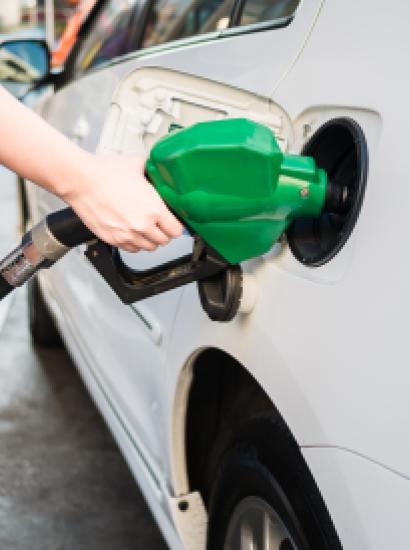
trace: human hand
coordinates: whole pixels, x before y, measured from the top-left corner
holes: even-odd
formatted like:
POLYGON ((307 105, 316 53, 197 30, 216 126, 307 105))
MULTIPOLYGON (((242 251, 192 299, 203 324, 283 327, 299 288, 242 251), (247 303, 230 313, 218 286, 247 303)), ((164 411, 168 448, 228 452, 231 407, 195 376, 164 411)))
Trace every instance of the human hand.
POLYGON ((130 252, 136 252, 140 250, 153 251, 160 245, 166 245, 171 239, 181 235, 183 226, 169 210, 155 189, 144 177, 145 158, 141 156, 99 156, 86 153, 80 167, 76 182, 68 185, 62 198, 68 202, 91 231, 101 239, 107 243, 130 252))

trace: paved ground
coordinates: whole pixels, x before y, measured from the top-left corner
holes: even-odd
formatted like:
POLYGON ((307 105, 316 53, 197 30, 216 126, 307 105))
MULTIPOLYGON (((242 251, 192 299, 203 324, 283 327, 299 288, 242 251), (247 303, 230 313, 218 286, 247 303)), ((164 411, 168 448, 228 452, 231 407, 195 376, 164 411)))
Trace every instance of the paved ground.
MULTIPOLYGON (((162 550, 166 547, 124 462, 66 353, 62 350, 39 351, 32 348, 27 328, 24 290, 16 294, 8 306, 0 305, 0 549, 29 550, 162 550)), ((16 215, 15 217, 13 179, 0 169, 0 258, 15 239, 16 215)))

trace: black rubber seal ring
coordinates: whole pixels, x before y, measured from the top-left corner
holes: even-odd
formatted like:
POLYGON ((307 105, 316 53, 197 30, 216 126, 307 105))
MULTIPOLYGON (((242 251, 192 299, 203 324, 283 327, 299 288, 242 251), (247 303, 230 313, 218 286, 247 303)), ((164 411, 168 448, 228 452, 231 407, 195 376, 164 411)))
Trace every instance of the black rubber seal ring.
MULTIPOLYGON (((354 196, 350 207, 344 220, 343 225, 338 237, 331 248, 321 252, 319 249, 315 258, 306 258, 298 245, 297 227, 301 220, 295 220, 289 227, 287 233, 288 244, 293 254, 301 263, 310 267, 319 267, 327 263, 339 253, 348 240, 353 230, 356 223, 362 206, 367 182, 368 170, 368 150, 364 132, 358 123, 353 119, 346 117, 330 119, 316 131, 305 145, 302 150, 301 154, 311 156, 315 158, 315 148, 321 139, 323 139, 323 133, 333 126, 339 126, 347 129, 351 135, 354 146, 357 163, 356 187, 354 196)), ((315 159, 320 168, 320 159, 315 159)))

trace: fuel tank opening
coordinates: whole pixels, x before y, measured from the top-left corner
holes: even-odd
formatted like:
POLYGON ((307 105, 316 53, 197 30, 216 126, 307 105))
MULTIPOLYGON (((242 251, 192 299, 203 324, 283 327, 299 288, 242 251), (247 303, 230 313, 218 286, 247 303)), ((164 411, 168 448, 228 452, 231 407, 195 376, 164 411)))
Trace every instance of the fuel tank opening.
POLYGON ((334 257, 342 248, 351 234, 359 214, 365 190, 367 178, 368 158, 367 144, 362 129, 354 120, 347 118, 337 118, 329 121, 317 130, 302 150, 302 154, 310 156, 314 158, 319 168, 325 169, 331 182, 330 188, 333 195, 327 197, 324 210, 318 218, 303 218, 295 219, 289 227, 287 233, 289 245, 295 257, 305 265, 316 267, 324 264, 334 257), (343 201, 343 208, 338 208, 336 213, 331 205, 337 201, 343 201))

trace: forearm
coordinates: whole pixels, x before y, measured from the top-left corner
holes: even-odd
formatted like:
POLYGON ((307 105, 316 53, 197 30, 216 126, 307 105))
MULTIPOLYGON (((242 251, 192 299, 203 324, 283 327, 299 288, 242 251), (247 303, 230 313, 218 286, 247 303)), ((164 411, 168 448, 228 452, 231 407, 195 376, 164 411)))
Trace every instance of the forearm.
POLYGON ((131 251, 143 250, 153 250, 158 246, 181 234, 182 227, 178 220, 171 214, 153 187, 144 177, 145 160, 144 156, 123 157, 119 156, 101 157, 85 152, 47 124, 37 115, 15 100, 0 85, 0 162, 22 176, 36 183, 65 200, 75 211, 93 233, 109 244, 131 251))
POLYGON ((55 194, 64 197, 70 193, 71 186, 75 184, 76 172, 79 166, 83 165, 88 154, 72 143, 64 136, 43 121, 40 117, 13 98, 5 89, 0 86, 0 162, 23 177, 33 181, 55 194))

